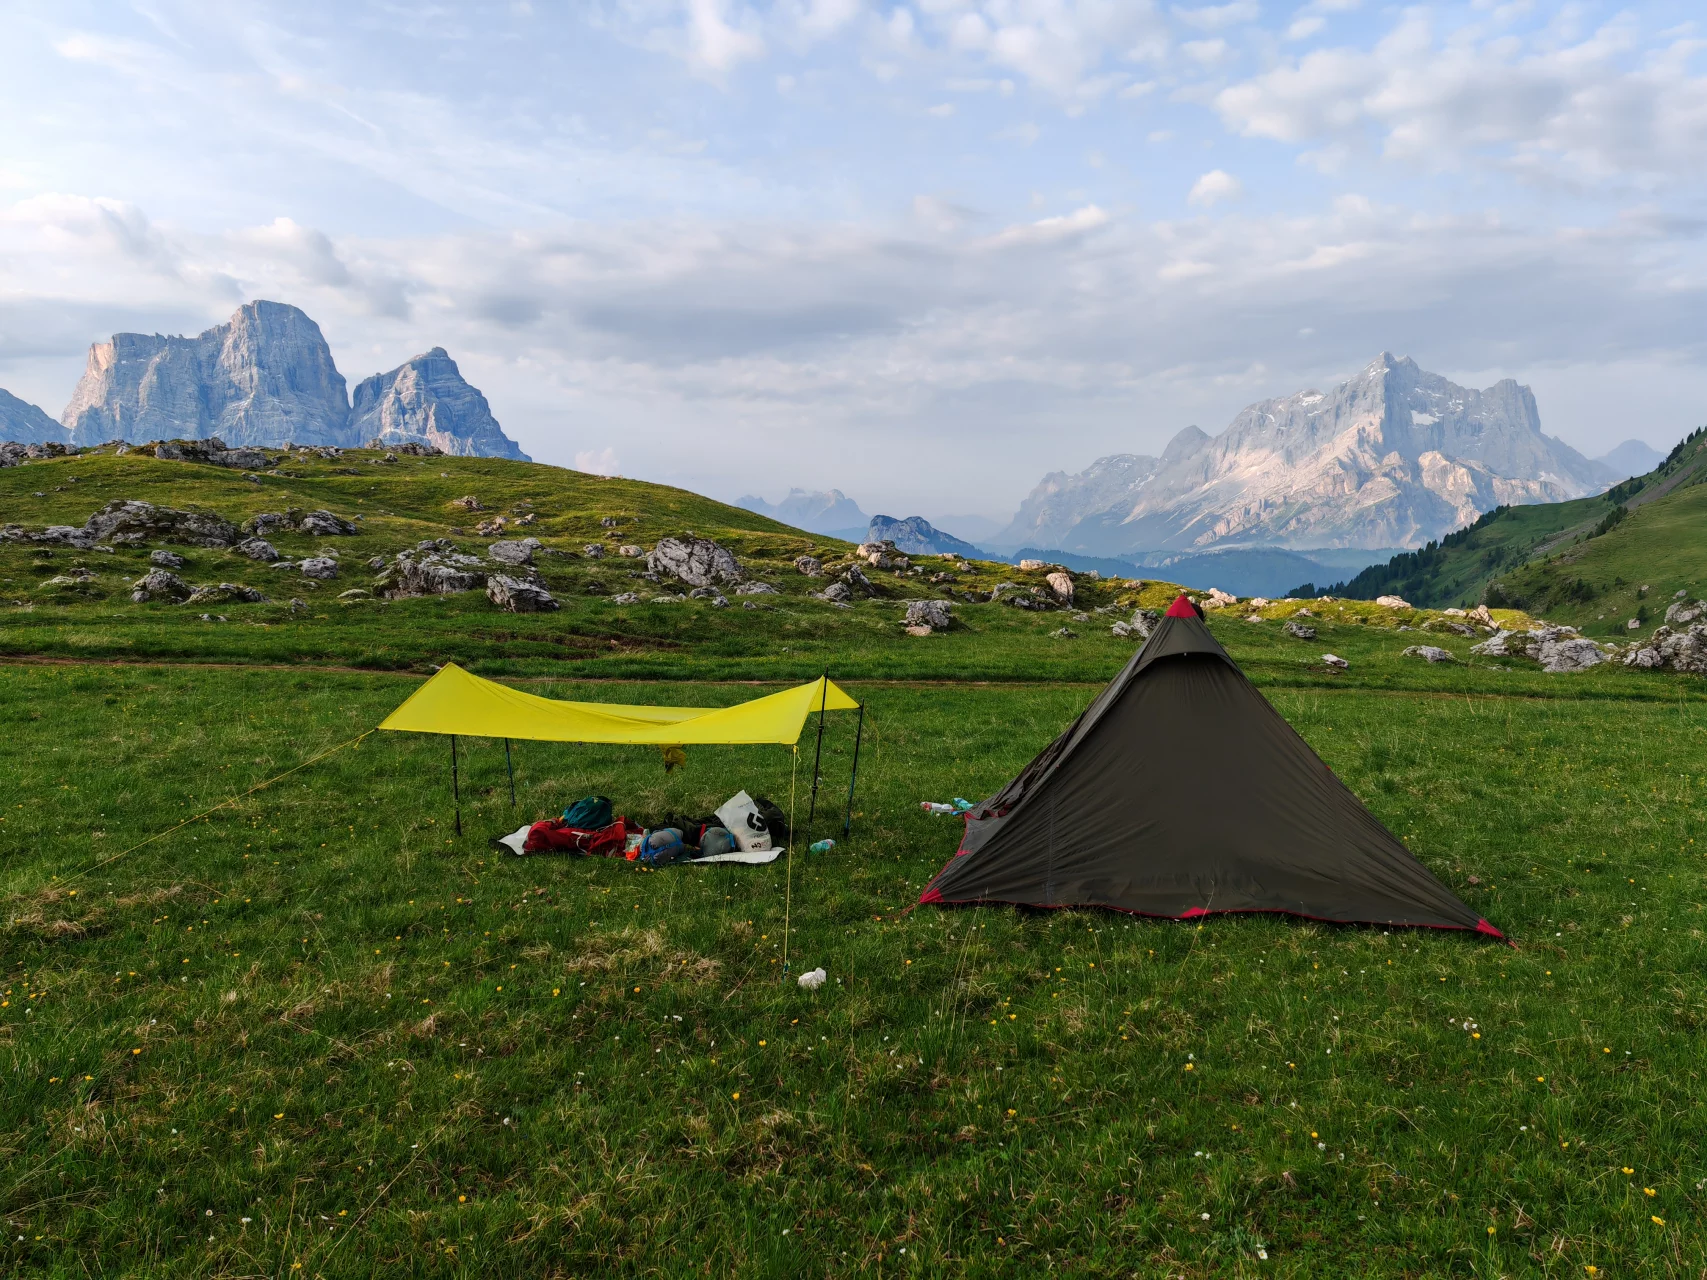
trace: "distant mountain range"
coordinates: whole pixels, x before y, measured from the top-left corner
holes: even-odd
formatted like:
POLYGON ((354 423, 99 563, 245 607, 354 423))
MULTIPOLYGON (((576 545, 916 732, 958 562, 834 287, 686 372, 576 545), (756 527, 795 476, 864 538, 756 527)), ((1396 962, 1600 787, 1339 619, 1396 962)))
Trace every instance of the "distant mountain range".
POLYGON ((862 539, 870 519, 856 503, 838 489, 814 492, 792 488, 781 502, 773 504, 756 495, 745 495, 734 505, 806 530, 857 542, 862 539))
POLYGON ((437 347, 390 372, 369 377, 357 389, 354 407, 319 326, 295 306, 258 299, 239 308, 229 321, 192 338, 123 333, 90 348, 84 374, 57 424, 40 410, 0 390, 0 439, 85 446, 110 440, 201 439, 218 435, 230 446, 278 446, 288 443, 356 447, 376 440, 385 447, 412 442, 432 445, 450 454, 528 459, 497 423, 484 396, 465 381, 448 353, 437 347))
POLYGON ((1161 457, 1126 454, 1106 456, 1078 475, 1051 473, 1032 491, 1009 526, 992 541, 1001 546, 1032 545, 1104 557, 1167 550, 1204 551, 1219 547, 1380 548, 1417 545, 1461 527, 1496 505, 1559 501, 1602 490, 1621 475, 1542 432, 1532 391, 1509 378, 1481 391, 1465 388, 1419 368, 1413 360, 1385 354, 1330 392, 1311 390, 1250 405, 1217 437, 1190 426, 1172 439, 1161 457))
POLYGON ((990 559, 990 555, 980 547, 935 528, 923 517, 915 516, 900 520, 884 515, 872 516, 864 540, 873 542, 892 541, 900 552, 910 555, 948 554, 979 559, 990 559))

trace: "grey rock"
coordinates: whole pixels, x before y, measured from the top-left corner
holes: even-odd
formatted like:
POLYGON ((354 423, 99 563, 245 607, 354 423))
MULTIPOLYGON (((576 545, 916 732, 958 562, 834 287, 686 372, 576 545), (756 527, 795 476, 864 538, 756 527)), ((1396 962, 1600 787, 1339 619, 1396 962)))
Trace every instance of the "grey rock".
POLYGON ((945 601, 932 599, 910 600, 906 606, 905 621, 906 625, 921 625, 930 627, 935 630, 947 630, 952 626, 953 618, 950 605, 945 601))
POLYGON ((154 447, 154 456, 159 459, 202 463, 243 470, 268 468, 276 465, 270 457, 257 449, 247 448, 231 449, 218 435, 203 439, 178 439, 161 442, 154 447))
POLYGON ((338 576, 339 567, 336 559, 321 556, 304 559, 297 563, 297 571, 304 577, 321 580, 332 580, 338 576))
POLYGON ((163 507, 137 500, 116 500, 89 517, 83 529, 90 539, 120 544, 132 544, 153 541, 163 541, 214 547, 226 547, 236 544, 240 536, 236 527, 218 516, 163 507))
POLYGON ((198 587, 183 603, 190 605, 198 605, 214 603, 262 603, 268 600, 261 592, 245 585, 226 582, 198 587))
POLYGON ((846 582, 838 580, 829 584, 822 593, 822 598, 832 603, 849 603, 853 598, 853 592, 846 582))
POLYGON ((865 573, 856 565, 849 565, 840 576, 840 581, 848 587, 852 595, 869 597, 877 595, 877 590, 865 573))
POLYGON ((1349 668, 1349 661, 1330 653, 1322 655, 1322 663, 1331 669, 1338 670, 1345 670, 1349 668))
POLYGON ((1110 631, 1113 636, 1120 638, 1128 638, 1132 636, 1133 632, 1131 626, 1125 622, 1116 622, 1111 625, 1110 631))
POLYGON ((376 571, 384 569, 388 562, 386 557, 382 554, 371 557, 367 562, 367 567, 376 571))
POLYGON ((1530 633, 1512 631, 1501 628, 1491 637, 1471 647, 1470 651, 1473 655, 1495 657, 1506 657, 1515 656, 1528 657, 1531 646, 1530 633))
POLYGON ((1591 639, 1576 637, 1547 641, 1537 646, 1533 655, 1545 672, 1556 673, 1583 670, 1606 661, 1606 655, 1598 644, 1591 639))
POLYGON ((167 550, 155 550, 150 555, 149 560, 152 565, 167 569, 182 569, 185 562, 183 557, 167 550))
POLYGON ((177 575, 165 569, 156 568, 133 582, 131 599, 139 603, 157 599, 177 602, 188 598, 193 590, 177 575))
POLYGON ((612 597, 613 603, 626 605, 638 603, 643 599, 638 592, 626 592, 620 593, 612 597))
POLYGON ((687 594, 690 599, 710 599, 714 604, 727 602, 721 591, 715 587, 705 586, 692 589, 687 594))
POLYGON ((487 578, 486 593, 489 601, 512 613, 530 613, 551 611, 559 608, 559 602, 542 586, 536 583, 501 574, 492 574, 487 578))
POLYGON ((1300 640, 1309 641, 1317 639, 1317 632, 1315 628, 1290 618, 1284 625, 1282 629, 1285 633, 1300 640))
POLYGON ((589 559, 597 560, 604 558, 606 553, 603 545, 598 543, 592 543, 583 545, 583 554, 589 559))
POLYGON ((349 443, 346 384, 317 325, 296 307, 258 300, 242 306, 228 322, 193 338, 123 333, 91 348, 85 372, 60 421, 74 441, 84 444, 116 438, 134 442, 177 437, 192 440, 218 436, 236 446, 278 445, 285 441, 335 445, 349 443))
POLYGON ((695 587, 703 587, 719 584, 735 585, 744 579, 743 570, 733 554, 712 540, 696 537, 685 539, 666 537, 659 541, 647 558, 647 566, 653 572, 671 577, 695 587))
POLYGON ((280 554, 270 542, 258 537, 251 537, 235 545, 235 550, 253 560, 266 563, 277 562, 280 558, 280 554))
POLYGON ((1668 606, 1664 618, 1664 623, 1675 628, 1686 627, 1707 615, 1707 600, 1697 600, 1691 603, 1685 600, 1679 600, 1668 606))
POLYGON ((1454 655, 1447 650, 1434 646, 1424 645, 1408 646, 1402 652, 1402 656, 1410 656, 1423 658, 1430 663, 1449 663, 1455 661, 1454 655))
POLYGON ((272 533, 293 531, 294 526, 290 516, 284 513, 272 512, 261 512, 244 523, 243 529, 257 536, 264 536, 272 533))
POLYGON ((624 544, 618 547, 618 554, 625 558, 640 558, 646 554, 644 548, 635 544, 624 544))
POLYGON ((358 526, 354 523, 325 510, 315 510, 302 515, 296 522, 296 527, 299 532, 319 537, 330 536, 353 536, 359 532, 358 526))
POLYGON ((358 600, 371 598, 371 592, 363 588, 352 588, 339 593, 337 598, 341 600, 358 600))
POLYGON ((822 576, 823 568, 822 562, 818 558, 808 555, 801 555, 796 558, 794 562, 796 568, 803 576, 814 577, 822 576))
POLYGON ((1685 631, 1675 631, 1666 625, 1658 627, 1644 646, 1633 647, 1623 659, 1627 666, 1651 669, 1665 669, 1694 674, 1707 674, 1707 623, 1695 623, 1685 631))
POLYGON ((735 595, 740 596, 747 596, 765 594, 780 594, 779 589, 770 584, 756 581, 742 582, 735 589, 735 595))
POLYGON ((523 539, 502 540, 492 543, 488 548, 488 555, 490 559, 512 567, 528 565, 532 565, 534 554, 544 546, 538 538, 528 537, 523 539))
POLYGON ((1052 600, 1046 599, 1041 596, 1027 593, 1019 593, 1007 598, 1006 603, 1013 607, 1027 611, 1051 611, 1055 606, 1052 600))
POLYGON ((352 401, 349 433, 356 439, 370 439, 369 447, 409 451, 411 446, 438 454, 503 457, 527 461, 528 457, 503 431, 484 396, 463 378, 457 365, 443 348, 435 347, 387 373, 373 375, 356 386, 352 401))
POLYGON ((1057 638, 1077 638, 1077 633, 1064 626, 1050 633, 1051 636, 1057 638))
POLYGON ((1047 575, 1046 582, 1058 599, 1064 603, 1071 604, 1074 598, 1074 584, 1070 575, 1063 571, 1054 571, 1047 575))
POLYGON ((427 548, 399 552, 394 561, 374 581, 373 588, 376 594, 394 599, 453 594, 481 589, 486 586, 487 576, 483 560, 438 547, 439 540, 434 540, 427 548))
POLYGON ((1162 615, 1159 611, 1145 608, 1138 608, 1134 613, 1128 625, 1132 634, 1148 639, 1155 627, 1161 621, 1162 615))

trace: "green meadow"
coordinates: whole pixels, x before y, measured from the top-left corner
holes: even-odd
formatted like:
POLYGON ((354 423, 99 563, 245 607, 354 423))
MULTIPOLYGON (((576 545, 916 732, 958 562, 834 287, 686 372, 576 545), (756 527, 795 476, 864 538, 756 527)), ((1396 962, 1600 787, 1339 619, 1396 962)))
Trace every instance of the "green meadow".
MULTIPOLYGON (((1210 625, 1266 696, 1438 877, 1515 941, 1250 917, 1162 923, 1097 911, 907 910, 958 843, 959 823, 920 812, 919 800, 987 796, 1053 738, 1133 652, 1099 616, 957 605, 963 626, 919 640, 898 634, 908 580, 847 611, 812 600, 783 567, 827 543, 712 504, 680 513, 642 495, 647 541, 674 524, 728 536, 785 588, 767 610, 610 601, 622 564, 573 560, 546 569, 563 611, 512 618, 478 599, 343 602, 298 583, 210 622, 179 606, 131 605, 121 586, 146 556, 0 547, 14 602, 0 609, 0 993, 0 1270, 9 1275, 248 1276, 1700 1276, 1707 1267, 1703 938, 1707 700, 1699 679, 1615 668, 1551 677, 1522 662, 1481 662, 1426 615, 1317 603, 1313 643, 1222 613, 1210 625), (850 834, 842 835, 855 721, 827 718, 817 819, 806 823, 813 748, 695 748, 669 773, 656 749, 515 743, 513 804, 502 742, 461 742, 462 836, 455 835, 446 740, 369 731, 446 658, 550 696, 719 706, 828 671, 868 706, 850 834), (740 787, 797 809, 793 858, 767 866, 641 868, 617 860, 497 854, 488 839, 596 793, 637 819, 710 809, 740 787), (76 558, 99 574, 73 593, 42 585, 76 558), (1414 642, 1444 645, 1461 661, 1430 666, 1399 651, 1414 642), (829 981, 807 992, 795 978, 820 965, 829 981)), ((31 526, 88 515, 84 483, 150 499, 276 509, 279 495, 188 465, 100 457, 0 471, 8 501, 44 491, 31 526)), ((601 536, 601 481, 573 476, 542 538, 568 548, 601 536)), ((344 542, 345 561, 443 535, 451 516, 404 513, 344 542)), ((453 459, 440 501, 527 471, 519 464, 453 459)), ((264 482, 324 486, 305 501, 347 512, 356 477, 264 482)), ((228 578, 228 553, 184 548, 197 582, 228 578)), ((1118 586, 1089 584, 1089 609, 1131 600, 1118 586)))

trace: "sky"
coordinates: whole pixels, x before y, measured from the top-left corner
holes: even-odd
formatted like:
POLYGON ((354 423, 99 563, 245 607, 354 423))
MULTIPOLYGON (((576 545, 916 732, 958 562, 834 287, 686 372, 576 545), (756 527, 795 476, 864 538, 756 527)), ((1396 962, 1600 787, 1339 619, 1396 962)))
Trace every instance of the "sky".
POLYGON ((1471 386, 1511 376, 1535 388, 1544 428, 1593 456, 1632 436, 1664 449, 1707 417, 1707 24, 1694 4, 1500 3, 1381 5, 1365 0, 1177 4, 1130 0, 594 0, 448 4, 0 1, 0 385, 58 415, 93 343, 122 330, 195 334, 256 296, 297 304, 318 321, 350 383, 442 344, 535 459, 680 485, 723 498, 838 486, 872 513, 1006 517, 1046 471, 1077 471, 1108 452, 1156 452, 1187 423, 1217 433, 1245 403, 1344 379, 1386 349, 1471 386))

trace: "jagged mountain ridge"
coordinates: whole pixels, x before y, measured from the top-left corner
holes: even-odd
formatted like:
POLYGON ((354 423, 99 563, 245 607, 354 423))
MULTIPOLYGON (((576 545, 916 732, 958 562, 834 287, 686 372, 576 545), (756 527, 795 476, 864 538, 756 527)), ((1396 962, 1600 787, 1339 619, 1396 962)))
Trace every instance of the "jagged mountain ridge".
POLYGON ((1160 457, 1112 454, 1076 476, 1053 473, 1038 485, 998 540, 1110 556, 1152 550, 1268 545, 1295 548, 1413 546, 1460 527, 1496 505, 1559 501, 1597 491, 1616 477, 1562 442, 1543 434, 1532 391, 1508 378, 1484 390, 1467 389, 1419 368, 1413 360, 1385 354, 1328 393, 1311 390, 1250 405, 1213 439, 1193 426, 1178 434, 1160 457))
POLYGON ((901 519, 880 514, 872 516, 864 539, 869 542, 891 541, 900 552, 910 555, 938 555, 951 554, 974 559, 988 559, 988 553, 973 544, 938 529, 922 517, 916 516, 901 519))
POLYGON ((357 386, 351 406, 351 433, 364 443, 375 440, 387 447, 413 442, 431 445, 453 455, 525 458, 518 446, 504 434, 482 393, 463 380, 456 364, 442 347, 435 347, 389 373, 373 375, 357 386))
POLYGON ((53 442, 62 444, 69 443, 68 436, 62 427, 40 408, 0 388, 0 442, 41 443, 53 442))
POLYGON ((857 538, 869 519, 856 502, 837 489, 815 492, 792 487, 782 501, 774 504, 757 495, 743 495, 735 504, 743 509, 762 514, 807 531, 841 536, 850 535, 857 538))
POLYGON ((91 346, 85 372, 59 422, 72 444, 87 445, 109 440, 200 439, 218 435, 230 446, 277 446, 287 443, 356 447, 378 436, 400 443, 411 440, 432 443, 450 453, 526 459, 493 417, 483 395, 463 380, 453 360, 439 347, 358 386, 358 408, 353 413, 346 385, 318 324, 295 306, 257 299, 240 307, 228 322, 190 337, 121 333, 91 346))

